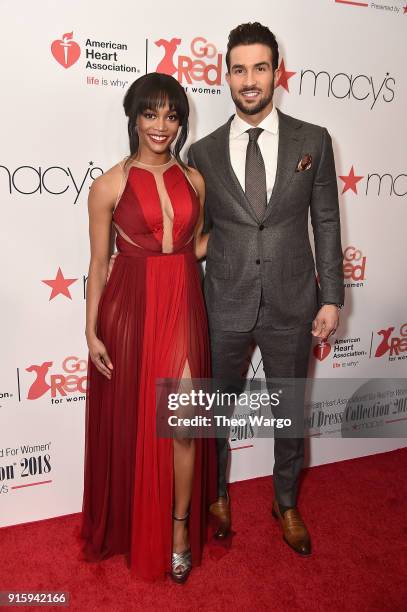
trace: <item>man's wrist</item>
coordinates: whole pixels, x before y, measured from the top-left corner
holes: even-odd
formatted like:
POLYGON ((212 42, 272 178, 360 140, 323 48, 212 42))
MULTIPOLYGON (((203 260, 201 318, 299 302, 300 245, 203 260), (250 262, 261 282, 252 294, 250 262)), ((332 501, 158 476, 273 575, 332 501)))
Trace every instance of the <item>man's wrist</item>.
POLYGON ((344 304, 329 302, 324 302, 320 304, 320 307, 327 305, 331 305, 335 306, 339 309, 342 309, 343 305, 344 304))

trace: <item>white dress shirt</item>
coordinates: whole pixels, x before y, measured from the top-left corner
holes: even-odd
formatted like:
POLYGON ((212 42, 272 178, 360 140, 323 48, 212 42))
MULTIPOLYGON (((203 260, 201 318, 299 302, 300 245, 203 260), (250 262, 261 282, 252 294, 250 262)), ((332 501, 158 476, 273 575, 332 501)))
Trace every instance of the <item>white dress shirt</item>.
MULTIPOLYGON (((273 188, 276 174, 277 164, 279 129, 278 113, 274 105, 272 110, 257 127, 264 129, 257 140, 264 160, 266 172, 267 202, 269 201, 273 188)), ((246 154, 247 145, 249 141, 249 136, 246 131, 254 127, 248 123, 236 114, 231 122, 229 139, 230 157, 232 167, 242 187, 245 192, 245 176, 246 154)))

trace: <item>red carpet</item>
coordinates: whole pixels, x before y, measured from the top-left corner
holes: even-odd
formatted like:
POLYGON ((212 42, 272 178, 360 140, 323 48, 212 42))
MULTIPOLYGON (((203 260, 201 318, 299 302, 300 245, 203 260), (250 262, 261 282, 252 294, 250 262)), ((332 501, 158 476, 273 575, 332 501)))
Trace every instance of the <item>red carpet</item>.
POLYGON ((187 584, 179 586, 167 580, 158 584, 147 584, 140 581, 131 581, 122 557, 116 557, 99 564, 88 564, 79 561, 80 549, 78 538, 80 514, 0 529, 0 590, 36 590, 69 591, 71 598, 70 610, 86 611, 169 610, 185 611, 206 610, 213 612, 220 610, 289 612, 293 611, 350 612, 405 612, 407 608, 407 448, 391 452, 304 470, 299 507, 311 533, 313 542, 313 555, 308 558, 300 558, 282 542, 278 525, 271 516, 272 478, 264 478, 233 484, 231 488, 235 534, 230 551, 211 546, 206 550, 202 566, 193 571, 187 584))

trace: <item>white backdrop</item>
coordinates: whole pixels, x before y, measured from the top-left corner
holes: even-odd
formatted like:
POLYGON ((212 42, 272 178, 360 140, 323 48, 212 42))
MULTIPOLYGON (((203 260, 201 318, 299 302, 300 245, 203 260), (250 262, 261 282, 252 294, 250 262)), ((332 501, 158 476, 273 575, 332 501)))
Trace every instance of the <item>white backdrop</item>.
MULTIPOLYGON (((240 22, 259 20, 273 29, 279 41, 284 73, 275 95, 276 105, 289 114, 327 127, 333 138, 340 196, 345 272, 347 278, 346 305, 335 341, 314 347, 310 365, 311 377, 405 377, 407 360, 406 255, 405 251, 407 175, 405 110, 407 106, 406 51, 407 8, 405 0, 358 3, 323 0, 282 2, 275 0, 257 0, 255 13, 244 0, 237 0, 221 13, 219 3, 209 0, 200 6, 181 0, 172 4, 159 0, 153 6, 126 0, 115 3, 69 0, 37 2, 2 0, 0 26, 2 102, 1 125, 0 192, 2 219, 0 434, 0 526, 81 511, 87 350, 84 336, 86 276, 89 262, 87 196, 92 180, 127 154, 127 134, 121 99, 130 82, 146 71, 170 68, 187 89, 192 109, 190 143, 223 123, 233 110, 224 76, 224 55, 228 31, 240 22)), ((308 449, 310 466, 405 446, 406 439, 326 439, 311 439, 308 449)), ((272 473, 272 440, 232 439, 231 481, 272 473)), ((259 354, 254 354, 252 375, 263 376, 259 354)))

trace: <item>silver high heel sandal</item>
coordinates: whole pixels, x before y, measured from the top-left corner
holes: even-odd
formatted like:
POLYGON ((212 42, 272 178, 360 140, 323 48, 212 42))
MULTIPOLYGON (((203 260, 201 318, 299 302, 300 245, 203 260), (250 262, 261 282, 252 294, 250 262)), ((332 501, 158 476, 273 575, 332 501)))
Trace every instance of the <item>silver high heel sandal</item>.
MULTIPOLYGON (((184 551, 180 553, 172 552, 172 561, 171 565, 172 569, 171 573, 171 577, 175 582, 180 583, 184 583, 187 579, 192 568, 191 548, 189 548, 184 551)), ((188 519, 190 513, 187 513, 184 517, 180 518, 173 515, 173 519, 177 521, 184 521, 188 519)))

